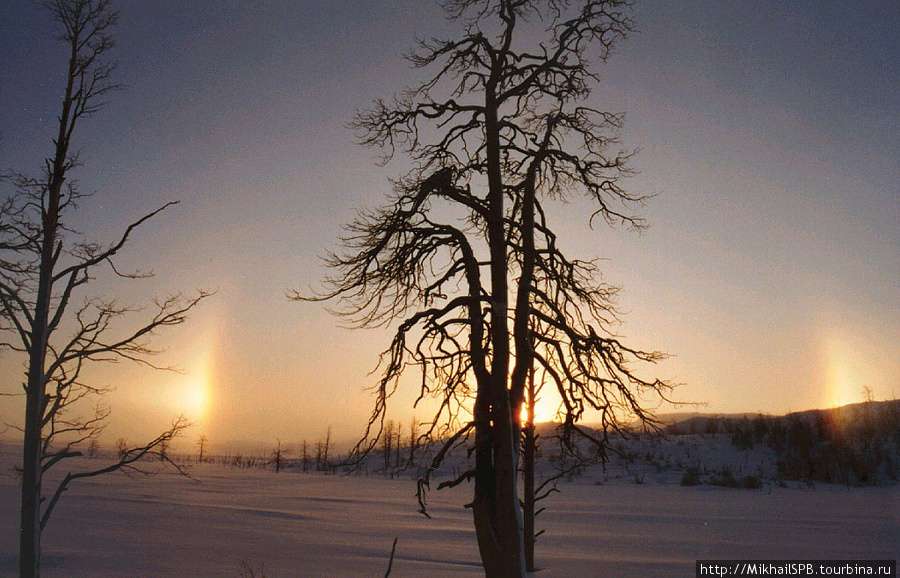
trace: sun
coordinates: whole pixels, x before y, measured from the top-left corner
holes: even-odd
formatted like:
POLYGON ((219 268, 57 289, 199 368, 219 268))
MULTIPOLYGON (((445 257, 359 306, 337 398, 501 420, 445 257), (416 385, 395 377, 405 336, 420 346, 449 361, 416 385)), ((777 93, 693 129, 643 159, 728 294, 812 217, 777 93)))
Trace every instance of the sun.
MULTIPOLYGON (((558 393, 554 391, 549 394, 538 394, 534 414, 534 422, 539 423, 556 422, 560 420, 558 416, 561 403, 558 393)), ((524 404, 521 411, 520 419, 523 425, 527 423, 527 408, 524 404)))
POLYGON ((542 423, 554 421, 557 421, 559 405, 546 402, 542 403, 539 401, 535 408, 535 423, 542 423))

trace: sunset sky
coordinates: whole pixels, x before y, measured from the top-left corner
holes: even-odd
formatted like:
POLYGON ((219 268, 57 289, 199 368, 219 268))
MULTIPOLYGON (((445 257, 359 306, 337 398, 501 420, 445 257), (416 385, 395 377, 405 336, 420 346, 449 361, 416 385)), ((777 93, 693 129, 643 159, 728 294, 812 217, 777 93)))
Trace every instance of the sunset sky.
MULTIPOLYGON (((558 208, 563 246, 582 258, 602 257, 606 282, 623 286, 621 336, 634 346, 672 354, 656 374, 679 384, 678 400, 707 403, 704 411, 776 413, 862 401, 864 386, 879 400, 900 396, 900 153, 900 8, 895 0, 756 2, 730 0, 635 0, 636 28, 604 68, 590 105, 627 114, 623 143, 639 150, 628 189, 655 196, 642 211, 652 226, 644 234, 587 225, 588 208, 576 202, 558 208)), ((123 363, 96 370, 95 384, 115 387, 109 438, 149 436, 181 411, 216 445, 238 440, 315 440, 331 425, 345 441, 361 433, 371 405, 371 372, 390 335, 384 330, 347 330, 319 304, 288 302, 287 290, 315 288, 326 273, 320 260, 359 208, 380 206, 393 178, 409 168, 405 158, 377 167, 378 152, 357 146, 346 124, 356 111, 423 78, 400 57, 418 37, 454 34, 433 2, 407 0, 275 1, 121 0, 117 39, 118 79, 126 85, 100 114, 81 125, 75 138, 85 164, 76 175, 82 189, 97 194, 82 205, 73 224, 94 239, 109 241, 130 222, 170 200, 182 201, 139 231, 120 265, 156 272, 152 281, 97 280, 92 290, 133 304, 169 291, 217 290, 183 326, 162 334, 156 343, 168 349, 159 360, 182 367, 183 374, 153 372, 123 363)), ((0 2, 0 168, 37 173, 50 152, 66 61, 44 14, 30 1, 0 2)), ((0 360, 0 392, 20 391, 21 361, 6 352, 0 360)), ((408 422, 415 389, 399 393, 390 415, 408 422)), ((21 423, 19 402, 0 397, 0 421, 21 423)))

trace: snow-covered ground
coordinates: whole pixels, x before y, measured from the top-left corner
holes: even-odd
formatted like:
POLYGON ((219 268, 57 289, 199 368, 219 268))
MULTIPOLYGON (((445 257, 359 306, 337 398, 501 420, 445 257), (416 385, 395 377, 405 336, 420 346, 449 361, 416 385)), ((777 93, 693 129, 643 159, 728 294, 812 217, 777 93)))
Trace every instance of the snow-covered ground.
MULTIPOLYGON (((407 476, 392 480, 377 476, 341 476, 233 468, 225 465, 204 464, 190 468, 194 481, 167 472, 150 478, 112 474, 74 484, 59 505, 43 538, 43 576, 216 576, 265 575, 271 577, 306 576, 383 576, 395 536, 398 540, 391 576, 482 576, 469 510, 463 509, 471 488, 429 493, 430 520, 417 513, 414 482, 407 476)), ((665 457, 656 468, 647 469, 641 484, 629 473, 589 471, 571 482, 560 482, 561 491, 546 502, 547 510, 537 522, 546 531, 537 544, 538 576, 692 576, 695 559, 769 558, 896 559, 900 551, 900 486, 850 489, 819 484, 813 489, 795 484, 785 489, 769 483, 764 489, 746 490, 707 486, 683 487, 665 476, 665 457)), ((6 446, 0 478, 0 576, 15 575, 17 562, 18 490, 6 446)))

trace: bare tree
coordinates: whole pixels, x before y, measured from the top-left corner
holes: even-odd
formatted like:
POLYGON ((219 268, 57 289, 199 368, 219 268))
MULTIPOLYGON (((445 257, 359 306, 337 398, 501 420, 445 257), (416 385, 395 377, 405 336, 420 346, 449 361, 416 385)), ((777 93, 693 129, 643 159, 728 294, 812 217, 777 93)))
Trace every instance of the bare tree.
POLYGON ((316 452, 315 465, 317 471, 327 471, 329 463, 329 454, 331 442, 331 426, 329 426, 326 432, 326 436, 318 441, 316 444, 316 452))
POLYGON ((320 440, 316 442, 315 467, 316 471, 321 471, 323 468, 324 459, 323 461, 323 455, 324 441, 320 440))
POLYGON ((391 458, 394 439, 394 424, 393 420, 387 420, 384 425, 383 431, 381 437, 382 441, 383 463, 383 469, 385 477, 387 477, 391 468, 391 458))
POLYGON ((394 468, 400 468, 400 458, 402 446, 402 422, 398 421, 396 425, 396 438, 395 447, 394 468))
POLYGON ((435 397, 441 402, 425 433, 443 444, 419 486, 422 509, 431 474, 451 448, 474 435, 474 466, 440 488, 474 479, 473 517, 482 562, 488 576, 523 576, 525 571, 522 520, 517 488, 522 408, 528 374, 535 365, 544 369, 564 401, 564 440, 582 436, 605 449, 607 432, 619 428, 627 417, 653 422, 644 404, 665 394, 669 386, 660 380, 643 378, 633 370, 634 362, 655 362, 663 355, 627 347, 609 329, 617 320, 614 288, 600 282, 597 264, 567 256, 545 204, 582 195, 594 203, 594 219, 641 229, 645 224, 632 210, 645 199, 622 188, 630 151, 614 150, 623 116, 583 106, 598 78, 588 65, 589 56, 605 61, 615 44, 631 30, 627 0, 444 0, 447 17, 462 23, 458 39, 424 41, 409 59, 415 67, 437 69, 428 80, 391 101, 377 101, 372 109, 359 114, 354 124, 363 144, 384 148, 387 162, 399 148, 409 154, 417 166, 397 182, 387 207, 365 213, 349 225, 342 252, 326 259, 336 273, 327 280, 327 290, 312 299, 340 299, 339 312, 361 327, 398 323, 392 343, 382 356, 382 372, 366 436, 355 448, 360 455, 370 451, 384 433, 386 405, 403 371, 414 365, 421 370, 420 397, 435 397), (603 426, 598 436, 577 425, 589 409, 598 413, 603 426), (542 25, 544 36, 533 33, 542 25))
POLYGON ((126 438, 118 438, 116 443, 117 455, 120 459, 127 453, 128 449, 128 444, 126 438))
POLYGON ((863 385, 861 391, 864 402, 871 403, 875 401, 874 395, 871 389, 867 385, 863 385))
POLYGON ((198 463, 203 464, 207 457, 206 449, 208 444, 208 439, 206 435, 201 434, 198 438, 197 446, 198 454, 198 463))
POLYGON ((163 440, 159 443, 158 450, 158 456, 159 461, 165 462, 170 460, 169 456, 169 452, 171 445, 171 437, 163 440))
POLYGON ((308 445, 307 440, 304 439, 302 443, 301 456, 302 470, 304 473, 308 472, 310 461, 310 456, 308 450, 308 445))
POLYGON ((326 431, 326 435, 323 442, 323 465, 327 471, 329 463, 329 454, 331 445, 331 441, 332 431, 330 424, 326 431))
POLYGON ((112 471, 141 469, 138 462, 155 454, 187 425, 179 419, 167 431, 145 445, 135 448, 119 447, 119 461, 95 471, 69 473, 46 503, 41 479, 48 470, 69 458, 81 455, 81 447, 99 434, 110 410, 98 402, 87 418, 82 416, 79 409, 105 391, 82 381, 83 369, 92 362, 131 360, 152 367, 150 339, 160 328, 181 324, 188 313, 206 294, 191 298, 174 295, 154 302, 147 318, 137 323, 126 321, 139 309, 98 297, 87 297, 78 305, 79 294, 103 266, 122 278, 142 278, 148 274, 123 272, 113 261, 137 228, 174 203, 168 203, 131 223, 112 243, 103 244, 85 240, 66 224, 72 212, 88 195, 81 193, 71 173, 80 163, 72 138, 81 121, 99 111, 118 86, 110 80, 115 67, 108 58, 113 42, 110 32, 118 19, 106 0, 47 0, 42 4, 56 24, 68 61, 52 154, 44 162, 43 173, 37 177, 10 173, 3 180, 9 187, 0 200, 0 328, 4 336, 1 346, 26 358, 25 403, 20 558, 20 576, 39 575, 40 536, 59 497, 71 481, 112 471))
POLYGON ((276 438, 277 443, 276 448, 272 451, 270 463, 274 464, 276 473, 279 473, 284 467, 286 458, 291 454, 291 450, 282 447, 282 444, 280 438, 276 438))
POLYGON ((413 465, 415 458, 415 453, 418 447, 419 424, 416 417, 413 417, 410 422, 409 445, 409 456, 406 467, 410 467, 413 465))

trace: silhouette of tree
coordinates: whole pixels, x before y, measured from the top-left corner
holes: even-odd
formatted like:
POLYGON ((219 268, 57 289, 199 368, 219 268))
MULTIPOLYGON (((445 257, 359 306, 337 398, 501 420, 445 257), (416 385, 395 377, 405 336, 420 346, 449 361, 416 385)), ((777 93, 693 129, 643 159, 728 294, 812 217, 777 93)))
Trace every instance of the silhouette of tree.
POLYGON ((124 321, 135 309, 104 298, 85 298, 80 305, 74 301, 100 268, 107 265, 116 276, 140 279, 148 274, 122 272, 113 261, 137 228, 174 203, 166 204, 129 225, 117 240, 107 245, 84 240, 66 222, 78 204, 86 199, 71 174, 80 165, 78 152, 72 147, 73 136, 81 121, 99 111, 118 86, 110 80, 115 67, 108 59, 113 42, 110 32, 118 19, 106 0, 48 0, 42 4, 56 24, 68 61, 53 152, 44 162, 43 173, 38 177, 16 174, 5 175, 2 180, 11 188, 3 193, 0 217, 0 329, 4 335, 2 347, 27 357, 27 377, 23 385, 25 400, 20 558, 20 576, 39 575, 40 536, 57 501, 72 480, 119 470, 141 470, 139 463, 152 455, 160 457, 160 450, 188 424, 178 418, 167 431, 145 445, 132 449, 120 444, 118 462, 90 472, 68 473, 48 501, 42 489, 42 475, 68 458, 81 455, 81 446, 98 436, 110 411, 99 402, 90 417, 82 418, 78 409, 105 391, 82 381, 82 370, 92 362, 131 360, 152 367, 150 339, 157 330, 184 322, 187 312, 206 296, 205 292, 189 299, 176 294, 154 302, 148 318, 136 324, 124 321))
POLYGON ((537 436, 535 430, 535 408, 538 393, 540 388, 535 386, 534 369, 530 370, 526 393, 526 417, 523 429, 522 475, 523 479, 523 523, 524 551, 526 570, 532 573, 535 569, 534 558, 534 549, 536 536, 535 523, 537 514, 535 500, 536 496, 535 485, 535 464, 537 444, 537 436))
POLYGON ((206 435, 200 434, 196 445, 198 452, 198 463, 202 464, 206 461, 207 457, 207 453, 208 439, 206 435))
POLYGON ((391 420, 387 420, 384 425, 382 434, 383 471, 386 478, 391 471, 391 458, 394 440, 395 440, 394 431, 394 422, 391 420))
POLYGON ((331 426, 328 426, 325 437, 319 440, 316 444, 316 451, 315 466, 317 471, 327 471, 329 466, 329 454, 331 443, 331 426))
POLYGON ((128 444, 126 438, 118 438, 116 443, 117 455, 120 459, 127 453, 128 449, 128 444))
POLYGON ((287 458, 292 453, 291 449, 283 448, 280 438, 276 438, 277 443, 276 448, 272 451, 270 463, 274 464, 276 473, 279 473, 285 467, 287 458))
POLYGON ((323 464, 327 471, 329 464, 329 454, 331 445, 332 430, 330 424, 327 428, 325 437, 322 443, 322 450, 323 448, 322 457, 323 464))
POLYGON ((633 362, 655 362, 662 354, 630 348, 608 331, 617 319, 614 304, 616 289, 600 282, 596 263, 568 257, 545 205, 583 195, 595 203, 592 218, 641 229, 645 223, 631 211, 645 199, 622 187, 630 151, 613 150, 624 117, 583 105, 598 77, 589 66, 588 57, 605 61, 614 45, 631 30, 627 0, 445 0, 446 15, 462 25, 459 38, 424 40, 408 58, 415 67, 437 69, 429 79, 390 101, 378 100, 372 109, 359 113, 353 125, 364 145, 383 147, 386 162, 400 149, 413 159, 416 168, 397 181, 387 207, 364 213, 346 229, 343 252, 326 257, 335 274, 326 279, 327 290, 311 298, 295 294, 298 299, 337 299, 339 313, 361 327, 398 323, 391 345, 382 355, 382 372, 366 436, 355 449, 360 456, 374 448, 383 429, 387 403, 404 371, 415 365, 421 371, 420 398, 435 397, 441 402, 424 435, 443 442, 419 488, 423 513, 430 476, 451 448, 474 436, 474 467, 439 488, 474 479, 473 517, 481 556, 487 576, 524 576, 522 517, 517 490, 521 414, 527 377, 534 365, 543 368, 563 399, 565 439, 580 435, 604 449, 608 430, 619 428, 625 416, 653 422, 643 405, 646 395, 666 395, 668 384, 639 377, 632 368, 633 362), (599 437, 577 425, 588 409, 598 412, 603 426, 599 437))
POLYGON ((400 460, 402 445, 402 423, 398 421, 396 425, 396 441, 394 445, 395 451, 394 468, 400 468, 400 460))
POLYGON ((414 464, 416 450, 418 449, 419 423, 416 417, 413 417, 410 422, 409 445, 409 457, 407 461, 406 467, 410 467, 414 464))
POLYGON ((310 461, 310 456, 308 450, 308 443, 305 438, 302 443, 301 450, 301 458, 302 470, 304 473, 308 472, 310 461))

